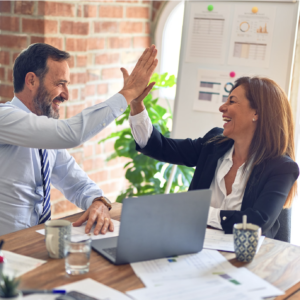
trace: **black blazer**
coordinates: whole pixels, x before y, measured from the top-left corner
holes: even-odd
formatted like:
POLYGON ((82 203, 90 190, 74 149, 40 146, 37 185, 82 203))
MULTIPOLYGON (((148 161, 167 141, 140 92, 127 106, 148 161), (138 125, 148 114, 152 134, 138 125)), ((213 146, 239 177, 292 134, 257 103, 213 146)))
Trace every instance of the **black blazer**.
MULTIPOLYGON (((297 164, 288 156, 282 156, 263 163, 254 167, 248 180, 242 202, 241 211, 221 210, 220 214, 221 220, 221 225, 225 233, 232 233, 234 223, 241 223, 243 215, 247 214, 247 222, 259 225, 262 229, 262 234, 270 238, 274 238, 280 226, 278 218, 291 188, 299 174, 299 169, 297 164)), ((235 141, 231 140, 218 144, 214 142, 206 143, 207 141, 216 136, 222 134, 223 129, 219 128, 215 128, 208 132, 204 137, 193 140, 189 139, 172 139, 166 138, 162 135, 153 127, 153 132, 146 146, 142 150, 137 144, 135 149, 144 154, 160 161, 191 167, 196 167, 192 181, 188 190, 203 189, 209 189, 215 174, 218 158, 222 157, 232 146, 235 141)))

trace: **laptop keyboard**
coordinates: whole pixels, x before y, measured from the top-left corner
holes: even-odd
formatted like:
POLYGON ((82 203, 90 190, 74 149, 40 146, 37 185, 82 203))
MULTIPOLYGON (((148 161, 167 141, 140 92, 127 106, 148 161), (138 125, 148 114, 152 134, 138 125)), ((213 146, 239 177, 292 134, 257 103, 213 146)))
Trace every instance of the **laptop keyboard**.
POLYGON ((111 257, 116 258, 117 247, 113 247, 115 248, 108 248, 102 250, 111 256, 111 257))

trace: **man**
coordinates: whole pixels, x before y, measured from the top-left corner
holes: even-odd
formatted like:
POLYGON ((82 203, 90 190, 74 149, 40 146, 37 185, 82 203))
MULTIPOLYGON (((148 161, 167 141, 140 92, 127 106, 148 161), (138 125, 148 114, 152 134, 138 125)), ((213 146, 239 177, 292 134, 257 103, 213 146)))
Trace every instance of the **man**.
POLYGON ((114 230, 109 213, 111 206, 109 200, 103 196, 103 192, 85 173, 77 164, 73 158, 65 149, 75 147, 81 144, 94 136, 125 111, 126 107, 134 99, 141 95, 145 95, 153 88, 154 83, 147 85, 157 64, 156 55, 157 51, 154 45, 146 49, 129 77, 126 69, 121 69, 124 77, 124 86, 120 92, 103 103, 87 108, 77 115, 67 120, 59 120, 59 104, 69 99, 68 86, 70 79, 69 67, 67 61, 69 54, 46 44, 33 44, 23 51, 17 58, 13 67, 14 87, 15 96, 11 102, 0 105, 0 166, 0 235, 26 228, 45 222, 51 218, 50 201, 50 183, 63 193, 67 199, 86 211, 73 225, 78 227, 87 220, 85 231, 89 232, 96 221, 94 234, 104 233, 114 230))

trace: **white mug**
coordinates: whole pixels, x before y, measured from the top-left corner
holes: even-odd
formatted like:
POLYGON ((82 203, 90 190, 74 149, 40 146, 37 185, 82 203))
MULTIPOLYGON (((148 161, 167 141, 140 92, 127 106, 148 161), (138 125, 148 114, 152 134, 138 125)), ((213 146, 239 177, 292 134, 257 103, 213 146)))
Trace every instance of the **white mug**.
POLYGON ((64 258, 65 256, 65 240, 66 236, 69 240, 71 236, 71 222, 66 220, 50 220, 45 223, 45 238, 46 246, 48 253, 48 255, 52 258, 64 258))

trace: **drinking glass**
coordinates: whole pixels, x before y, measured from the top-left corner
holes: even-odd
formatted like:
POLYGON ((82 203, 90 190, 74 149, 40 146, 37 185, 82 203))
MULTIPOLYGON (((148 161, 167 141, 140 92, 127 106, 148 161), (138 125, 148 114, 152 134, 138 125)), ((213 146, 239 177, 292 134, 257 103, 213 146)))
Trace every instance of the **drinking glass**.
POLYGON ((89 271, 91 247, 91 236, 86 239, 81 241, 72 241, 72 238, 66 236, 65 241, 65 268, 67 273, 71 275, 77 275, 86 273, 89 271))

